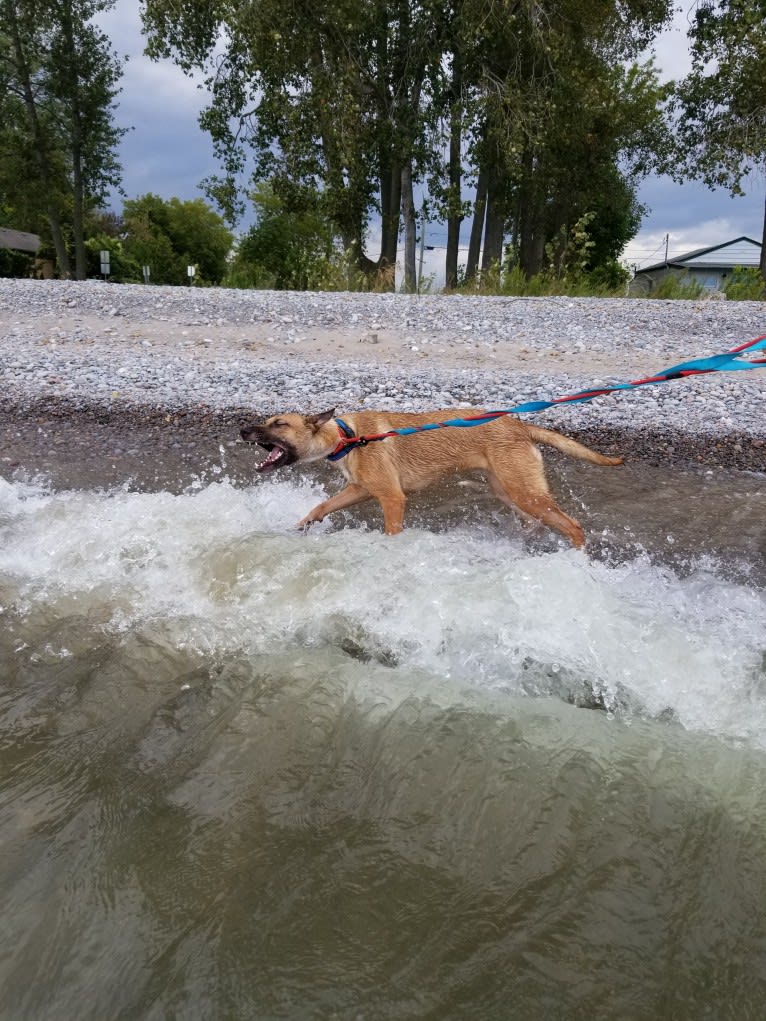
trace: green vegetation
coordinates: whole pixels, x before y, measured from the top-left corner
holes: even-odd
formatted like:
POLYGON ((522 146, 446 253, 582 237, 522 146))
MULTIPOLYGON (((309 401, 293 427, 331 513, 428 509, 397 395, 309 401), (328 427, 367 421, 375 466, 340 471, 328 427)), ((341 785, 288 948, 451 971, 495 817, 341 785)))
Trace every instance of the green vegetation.
POLYGON ((93 24, 94 17, 114 6, 115 0, 0 0, 0 204, 13 211, 14 226, 40 234, 52 244, 61 276, 85 277, 87 270, 85 223, 89 211, 102 203, 110 186, 118 186, 121 176, 115 150, 123 131, 112 123, 122 64, 115 56, 107 37, 93 24))
POLYGON ((196 266, 195 285, 220 284, 227 270, 227 257, 231 248, 233 236, 221 217, 201 199, 183 201, 176 198, 165 200, 150 193, 134 200, 126 200, 124 204, 122 237, 124 254, 137 268, 136 279, 140 276, 142 265, 149 265, 151 269, 151 282, 161 284, 188 285, 187 266, 196 266))
MULTIPOLYGON (((207 72, 210 103, 199 119, 220 160, 221 173, 202 183, 222 217, 201 199, 187 203, 150 194, 126 200, 118 223, 107 223, 98 211, 121 177, 115 149, 124 131, 113 123, 122 65, 97 23, 117 0, 0 0, 0 209, 7 225, 41 234, 44 255, 55 257, 59 276, 98 275, 100 250, 111 251, 112 280, 140 280, 147 264, 154 283, 187 284, 186 266, 197 266, 196 284, 226 283, 240 287, 393 290, 398 247, 403 242, 403 290, 416 289, 418 221, 447 224, 444 278, 451 292, 528 294, 624 294, 627 280, 618 256, 637 232, 644 212, 635 195, 644 175, 657 171, 741 193, 746 174, 766 167, 766 42, 763 0, 712 0, 696 6, 690 28, 691 71, 680 83, 662 82, 654 65, 641 56, 674 14, 672 0, 369 0, 323 0, 297 5, 291 0, 211 0, 203 4, 145 0, 142 11, 150 56, 173 59, 184 72, 207 72), (231 232, 250 202, 257 221, 240 239, 230 263, 231 232), (466 264, 458 270, 458 240, 468 237, 466 264)), ((726 288, 730 298, 762 293, 757 281, 739 273, 726 288)), ((652 294, 698 297, 694 282, 670 279, 652 294)), ((4 255, 1 272, 16 272, 22 262, 4 255)), ((766 243, 762 252, 761 277, 766 281, 766 243)))
POLYGON ((456 293, 537 297, 555 296, 592 297, 627 297, 628 271, 616 263, 610 268, 605 268, 589 273, 559 277, 546 270, 529 277, 517 266, 506 272, 501 272, 496 265, 467 282, 464 273, 460 273, 456 293))
MULTIPOLYGON (((766 25, 763 0, 720 0, 697 5, 690 31, 692 70, 678 86, 673 109, 678 120, 677 143, 672 155, 676 179, 698 178, 712 188, 725 186, 735 195, 743 193, 742 180, 755 169, 762 178, 766 167, 766 25)), ((760 269, 762 277, 766 280, 766 218, 765 214, 760 269)))
POLYGON ((150 266, 150 282, 157 284, 188 285, 187 267, 192 264, 196 269, 194 286, 220 285, 228 270, 228 258, 234 238, 220 215, 201 199, 183 201, 176 198, 166 200, 150 193, 136 199, 125 201, 122 215, 99 211, 90 214, 85 223, 87 277, 101 276, 100 253, 105 250, 110 252, 110 281, 115 282, 143 282, 143 266, 150 266))
POLYGON ((28 254, 0 248, 0 277, 21 277, 29 275, 33 262, 33 258, 28 254))
POLYGON ((336 289, 333 284, 342 277, 339 258, 335 246, 332 228, 319 210, 318 195, 306 194, 302 209, 287 209, 285 203, 265 182, 256 188, 252 197, 258 221, 241 239, 226 278, 228 286, 304 290, 336 289))
POLYGON ((672 273, 662 279, 659 284, 650 290, 644 297, 655 299, 670 299, 675 300, 679 299, 698 300, 706 293, 701 284, 686 274, 680 276, 672 273))
POLYGON ((558 279, 574 225, 592 213, 587 230, 593 245, 591 267, 614 260, 638 227, 641 211, 635 199, 635 187, 669 145, 661 108, 667 94, 651 63, 635 64, 636 57, 672 15, 671 0, 520 0, 511 4, 482 0, 403 0, 395 5, 381 0, 322 0, 305 6, 282 0, 177 5, 176 0, 147 0, 143 8, 151 55, 172 58, 185 70, 208 70, 211 102, 201 119, 221 158, 223 174, 206 185, 232 221, 242 209, 243 178, 268 182, 287 214, 300 214, 305 193, 317 195, 317 210, 360 273, 392 288, 399 235, 404 234, 404 290, 416 287, 416 189, 427 192, 428 217, 447 221, 446 279, 449 287, 457 283, 458 237, 463 219, 474 217, 466 273, 469 280, 503 260, 505 237, 510 236, 518 265, 527 278, 552 269, 558 279), (371 216, 380 217, 380 246, 375 259, 365 254, 371 216), (477 191, 474 203, 464 203, 464 190, 477 191))
POLYGON ((766 300, 766 282, 758 269, 747 267, 736 267, 724 286, 724 292, 728 300, 766 300))

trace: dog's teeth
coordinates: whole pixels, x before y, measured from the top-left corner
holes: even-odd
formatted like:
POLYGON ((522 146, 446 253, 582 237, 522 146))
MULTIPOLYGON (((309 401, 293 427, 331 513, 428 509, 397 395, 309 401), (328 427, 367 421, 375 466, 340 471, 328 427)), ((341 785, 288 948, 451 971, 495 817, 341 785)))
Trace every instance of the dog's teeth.
POLYGON ((259 471, 266 470, 273 466, 277 465, 283 458, 285 452, 282 447, 275 446, 268 454, 266 458, 259 463, 255 468, 259 471))

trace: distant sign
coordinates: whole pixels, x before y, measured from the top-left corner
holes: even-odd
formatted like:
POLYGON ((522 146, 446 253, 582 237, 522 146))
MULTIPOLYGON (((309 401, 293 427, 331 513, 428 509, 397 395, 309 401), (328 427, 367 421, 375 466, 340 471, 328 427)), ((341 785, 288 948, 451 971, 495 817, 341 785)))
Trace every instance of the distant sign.
POLYGON ((101 271, 102 275, 106 277, 110 274, 110 254, 109 250, 101 250, 100 255, 101 271))
POLYGON ((187 274, 191 282, 196 274, 196 266, 190 264, 187 268, 187 274))
POLYGON ((36 253, 40 246, 40 239, 37 235, 30 233, 7 228, 0 228, 0 248, 36 253))
POLYGON ((150 275, 150 265, 142 265, 142 272, 144 281, 147 285, 149 283, 150 275))

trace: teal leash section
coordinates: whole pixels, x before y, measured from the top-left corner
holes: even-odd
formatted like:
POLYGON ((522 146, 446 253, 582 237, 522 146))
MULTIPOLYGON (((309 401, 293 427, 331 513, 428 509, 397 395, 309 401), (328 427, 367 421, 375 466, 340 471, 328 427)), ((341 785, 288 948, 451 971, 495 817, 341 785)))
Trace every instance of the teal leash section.
POLYGON ((648 377, 603 388, 581 391, 574 394, 551 399, 526 402, 507 409, 493 410, 477 415, 397 429, 374 435, 356 436, 345 423, 338 420, 341 435, 337 446, 327 459, 337 461, 358 446, 396 436, 405 436, 445 428, 466 428, 484 424, 509 414, 534 413, 565 404, 585 403, 609 394, 703 374, 756 369, 766 366, 766 358, 750 359, 741 357, 747 352, 766 350, 766 334, 721 354, 679 363, 648 377))

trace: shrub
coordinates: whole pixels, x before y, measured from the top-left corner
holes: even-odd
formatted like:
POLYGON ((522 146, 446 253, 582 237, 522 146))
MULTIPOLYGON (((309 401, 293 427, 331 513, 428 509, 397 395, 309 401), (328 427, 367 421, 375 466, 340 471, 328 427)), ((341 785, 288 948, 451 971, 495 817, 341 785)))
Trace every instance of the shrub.
POLYGON ((662 279, 659 284, 648 293, 645 297, 656 299, 674 300, 678 299, 697 300, 705 294, 705 288, 697 281, 685 274, 682 276, 672 273, 662 279))
POLYGON ((735 267, 723 289, 728 300, 766 300, 766 282, 758 269, 751 267, 735 267))
POLYGON ((110 254, 110 269, 109 280, 116 283, 133 282, 138 282, 142 280, 141 269, 136 260, 126 255, 120 239, 103 234, 96 234, 85 241, 88 276, 92 278, 101 276, 100 252, 107 249, 110 254))
POLYGON ((14 278, 27 277, 30 275, 34 257, 29 254, 8 249, 0 248, 0 277, 16 277, 14 278))

